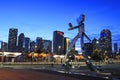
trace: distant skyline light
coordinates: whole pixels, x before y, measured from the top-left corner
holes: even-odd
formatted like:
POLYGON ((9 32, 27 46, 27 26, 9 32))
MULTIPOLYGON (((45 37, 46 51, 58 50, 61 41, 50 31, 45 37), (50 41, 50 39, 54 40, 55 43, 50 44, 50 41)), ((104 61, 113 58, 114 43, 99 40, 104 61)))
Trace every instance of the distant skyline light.
POLYGON ((109 29, 112 33, 112 37, 113 43, 118 43, 120 49, 120 21, 120 0, 0 0, 0 34, 0 40, 3 41, 8 42, 8 38, 9 28, 17 28, 18 30, 18 36, 20 33, 24 33, 25 35, 25 37, 29 37, 31 40, 35 40, 37 36, 38 37, 42 37, 44 39, 52 40, 53 38, 53 31, 57 30, 59 31, 63 31, 65 35, 63 36, 73 38, 77 33, 77 29, 72 31, 68 31, 68 23, 70 22, 74 24, 72 25, 77 25, 77 19, 81 14, 85 14, 86 18, 85 19, 85 30, 86 34, 92 39, 95 38, 99 39, 101 30, 105 29, 109 29))

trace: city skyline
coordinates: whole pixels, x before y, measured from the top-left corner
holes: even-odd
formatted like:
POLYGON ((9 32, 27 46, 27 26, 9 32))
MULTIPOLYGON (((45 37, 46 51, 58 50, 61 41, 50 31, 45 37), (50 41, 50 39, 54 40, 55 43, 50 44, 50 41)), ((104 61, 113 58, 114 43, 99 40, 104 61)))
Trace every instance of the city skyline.
POLYGON ((25 34, 25 37, 29 37, 31 40, 35 40, 37 36, 38 37, 42 37, 44 39, 53 40, 53 31, 58 30, 58 31, 62 31, 66 34, 63 36, 73 38, 77 33, 77 31, 76 30, 72 31, 68 31, 68 23, 70 22, 74 24, 72 25, 77 25, 77 21, 76 20, 82 13, 86 15, 85 22, 85 31, 91 39, 96 38, 98 39, 100 35, 100 31, 103 29, 109 29, 112 33, 112 37, 113 43, 117 42, 119 46, 120 44, 120 35, 119 28, 120 30, 119 23, 120 16, 119 5, 120 0, 92 0, 94 1, 88 0, 1 0, 0 3, 0 7, 1 13, 0 18, 1 16, 0 23, 0 29, 2 34, 0 36, 0 40, 3 41, 8 42, 8 36, 9 28, 15 28, 19 29, 18 34, 23 33, 25 34))
MULTIPOLYGON (((39 42, 34 41, 30 41, 32 40, 28 37, 25 37, 24 33, 18 34, 17 34, 19 30, 16 28, 10 28, 9 31, 9 38, 7 39, 9 39, 7 43, 8 43, 8 49, 9 48, 12 48, 10 49, 10 50, 14 51, 15 49, 15 51, 19 49, 16 49, 15 46, 18 47, 16 46, 22 45, 23 48, 23 44, 25 47, 27 41, 27 47, 30 46, 31 43, 32 42, 38 43, 39 44, 39 42), (26 42, 18 43, 21 42, 20 39, 21 40, 26 42), (14 44, 15 44, 13 48, 12 46, 13 46, 13 43, 14 44), (9 45, 10 44, 12 44, 11 46, 11 47, 9 45), (29 42, 30 44, 28 44, 29 42)), ((111 30, 110 32, 108 29, 104 29, 103 31, 102 29, 100 36, 99 41, 102 40, 101 37, 102 35, 103 38, 108 37, 109 37, 109 39, 106 39, 106 42, 104 43, 104 38, 102 42, 99 43, 101 43, 106 44, 110 43, 108 44, 111 45, 110 47, 112 48, 111 41, 111 30), (110 34, 107 33, 108 31, 109 33, 110 34), (108 40, 109 40, 110 39, 110 41, 107 41, 108 40)), ((53 38, 53 41, 49 40, 47 41, 51 41, 51 42, 54 46, 54 42, 56 41, 60 42, 56 44, 61 44, 62 40, 61 42, 62 38, 60 41, 60 39, 56 38, 57 39, 59 40, 54 40, 53 38)), ((59 34, 63 36, 63 38, 66 38, 66 36, 64 36, 64 32, 59 31, 55 31, 52 33, 54 34, 54 32, 58 32, 59 34)), ((75 49, 80 52, 81 52, 80 46, 80 42, 78 45, 77 43, 75 49)), ((36 40, 40 39, 44 41, 42 38, 43 37, 36 37, 36 40)), ((113 46, 113 53, 114 51, 114 44, 113 46)), ((53 48, 55 47, 51 48, 51 49, 55 49, 53 48)), ((87 44, 86 40, 85 43, 87 44)), ((95 39, 97 40, 96 37, 95 39)), ((69 40, 71 41, 70 38, 69 40)), ((28 51, 31 49, 27 50, 28 51)), ((55 38, 54 35, 53 36, 55 38)), ((93 40, 92 41, 93 43, 93 40)), ((40 43, 41 44, 41 41, 40 43)), ((9 49, 8 50, 9 52, 9 49)))

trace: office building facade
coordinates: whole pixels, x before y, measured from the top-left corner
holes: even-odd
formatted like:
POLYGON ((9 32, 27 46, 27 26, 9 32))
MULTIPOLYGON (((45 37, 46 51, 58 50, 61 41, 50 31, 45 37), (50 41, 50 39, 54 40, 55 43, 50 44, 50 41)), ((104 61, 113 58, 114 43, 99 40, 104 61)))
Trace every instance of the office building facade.
POLYGON ((24 33, 21 33, 18 37, 18 52, 23 52, 23 48, 24 38, 25 38, 24 33))
POLYGON ((111 31, 107 29, 103 29, 100 34, 100 40, 99 38, 101 50, 104 52, 102 53, 105 53, 109 55, 113 54, 112 53, 112 44, 111 31))
POLYGON ((99 51, 100 49, 100 43, 99 39, 94 38, 92 41, 93 49, 94 50, 98 49, 99 51))
POLYGON ((24 53, 29 53, 30 51, 30 38, 26 37, 24 39, 23 47, 24 45, 23 49, 24 47, 24 53))
POLYGON ((85 48, 85 49, 87 56, 90 56, 93 52, 93 47, 92 43, 86 43, 84 44, 85 48))
POLYGON ((51 53, 52 45, 52 41, 48 40, 43 40, 43 52, 46 53, 51 53))
POLYGON ((30 42, 30 52, 36 52, 35 47, 35 41, 31 41, 33 42, 30 42))
POLYGON ((70 39, 67 37, 65 37, 64 40, 64 53, 65 55, 69 47, 70 43, 70 39))
POLYGON ((7 52, 8 50, 8 46, 7 48, 8 44, 5 42, 1 42, 1 51, 3 52, 7 52))
POLYGON ((18 29, 12 28, 10 29, 9 30, 8 43, 8 51, 11 52, 16 52, 17 50, 17 39, 18 29))
POLYGON ((36 43, 35 48, 36 48, 36 52, 39 53, 43 52, 43 39, 41 37, 37 37, 36 39, 36 43))
POLYGON ((64 53, 64 32, 60 31, 54 31, 53 34, 53 53, 59 55, 63 55, 64 53))
POLYGON ((117 54, 118 52, 118 44, 116 43, 114 43, 114 53, 117 54))

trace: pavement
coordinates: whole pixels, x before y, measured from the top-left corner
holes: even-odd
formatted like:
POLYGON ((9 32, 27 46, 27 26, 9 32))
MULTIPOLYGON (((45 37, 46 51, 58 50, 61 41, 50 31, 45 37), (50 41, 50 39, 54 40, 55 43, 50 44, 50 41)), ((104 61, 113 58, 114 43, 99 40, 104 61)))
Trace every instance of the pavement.
POLYGON ((96 72, 91 71, 85 66, 81 66, 78 68, 71 68, 70 72, 69 73, 65 73, 64 70, 64 68, 57 64, 53 66, 46 64, 1 64, 0 67, 0 80, 9 80, 7 79, 12 80, 120 80, 120 70, 119 66, 120 68, 120 63, 114 64, 107 64, 103 66, 104 71, 96 72))
POLYGON ((18 69, 9 69, 11 68, 7 69, 2 69, 4 68, 0 69, 0 80, 81 80, 76 78, 60 75, 57 75, 49 73, 35 71, 33 70, 18 69))

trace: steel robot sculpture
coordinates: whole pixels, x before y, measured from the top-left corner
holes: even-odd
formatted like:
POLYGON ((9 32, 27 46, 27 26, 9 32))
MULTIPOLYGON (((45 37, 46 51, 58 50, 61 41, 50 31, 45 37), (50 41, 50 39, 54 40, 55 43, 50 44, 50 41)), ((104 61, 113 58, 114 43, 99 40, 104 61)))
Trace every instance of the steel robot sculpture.
MULTIPOLYGON (((66 57, 67 57, 72 48, 78 39, 80 38, 81 52, 83 53, 84 59, 86 63, 88 68, 92 71, 97 71, 97 70, 93 65, 91 61, 89 59, 84 46, 84 37, 85 37, 91 42, 90 38, 86 35, 84 29, 84 24, 85 16, 83 13, 81 16, 81 20, 79 21, 77 26, 73 26, 72 23, 69 23, 69 29, 67 30, 73 30, 77 28, 78 28, 78 33, 74 38, 70 44, 70 45, 67 52, 66 53, 66 57)), ((67 60, 68 62, 70 61, 68 60, 67 60)), ((67 66, 67 65, 66 64, 66 66, 67 66)))

